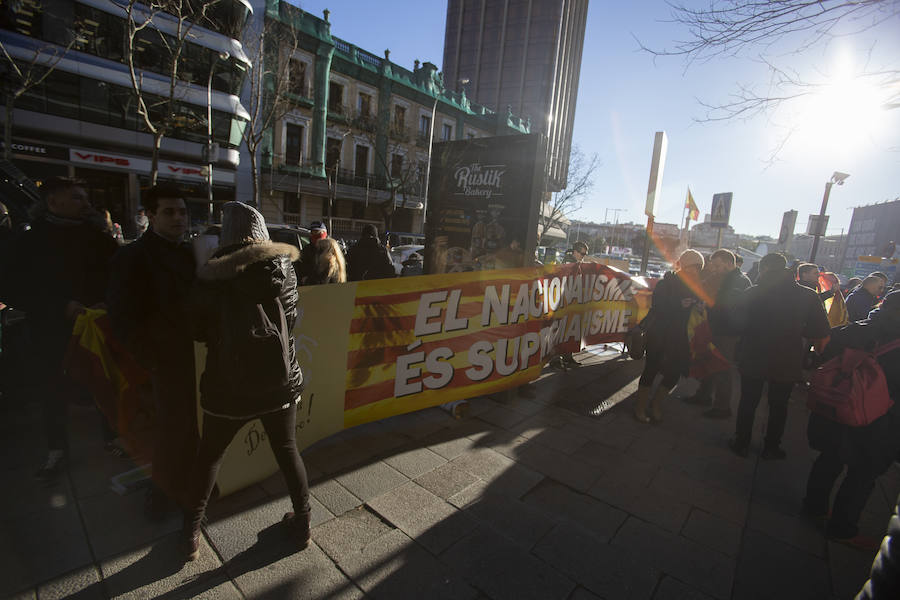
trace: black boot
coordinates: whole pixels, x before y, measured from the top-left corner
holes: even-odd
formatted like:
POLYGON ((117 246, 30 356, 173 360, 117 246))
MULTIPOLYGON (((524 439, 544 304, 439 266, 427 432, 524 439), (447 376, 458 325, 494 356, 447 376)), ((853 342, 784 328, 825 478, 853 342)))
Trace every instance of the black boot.
POLYGON ((310 520, 311 516, 310 512, 296 514, 293 512, 286 512, 282 521, 288 529, 289 535, 296 540, 299 545, 301 550, 305 549, 309 546, 311 538, 310 529, 310 520))

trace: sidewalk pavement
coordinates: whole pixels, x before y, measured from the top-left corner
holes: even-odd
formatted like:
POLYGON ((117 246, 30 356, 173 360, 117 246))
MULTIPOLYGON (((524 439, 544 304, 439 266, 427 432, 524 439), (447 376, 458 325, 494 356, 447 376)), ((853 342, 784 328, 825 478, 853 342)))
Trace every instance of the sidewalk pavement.
MULTIPOLYGON (((103 454, 96 413, 90 409, 72 410, 72 460, 68 475, 52 487, 37 483, 31 475, 44 456, 38 405, 13 409, 0 424, 5 492, 0 500, 0 598, 330 598, 567 599, 852 598, 866 578, 873 555, 831 543, 798 512, 812 458, 805 439, 806 411, 799 393, 793 398, 785 437, 786 461, 758 460, 765 408, 761 408, 749 459, 736 458, 725 446, 734 422, 704 420, 701 410, 670 397, 662 425, 644 426, 631 419, 631 399, 642 364, 606 352, 576 354, 586 365, 564 373, 547 369, 535 385, 536 398, 476 399, 469 417, 458 421, 438 407, 351 429, 326 439, 303 452, 312 483, 313 545, 298 554, 277 523, 291 506, 280 474, 212 504, 199 561, 182 566, 175 554, 179 517, 149 524, 142 514, 143 494, 120 496, 109 490, 109 477, 130 468, 130 462, 103 454)), ((882 536, 900 488, 900 469, 895 465, 877 484, 861 523, 864 534, 882 536)))

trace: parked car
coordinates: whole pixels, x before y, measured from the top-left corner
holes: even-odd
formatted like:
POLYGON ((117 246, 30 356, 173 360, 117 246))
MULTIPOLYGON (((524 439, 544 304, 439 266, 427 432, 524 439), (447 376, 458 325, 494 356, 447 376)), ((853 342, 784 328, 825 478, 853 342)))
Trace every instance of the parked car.
MULTIPOLYGON (((310 243, 310 231, 306 228, 294 225, 282 224, 267 224, 267 230, 272 241, 290 244, 301 250, 310 243)), ((196 238, 193 245, 196 259, 198 264, 205 262, 213 253, 218 246, 218 241, 221 230, 221 224, 214 224, 206 227, 196 238)), ((299 266, 295 262, 295 267, 299 266)))
POLYGON ((408 244, 406 245, 401 245, 391 248, 390 253, 392 262, 397 275, 401 274, 403 267, 403 262, 407 260, 411 254, 417 252, 424 257, 424 245, 414 244, 408 244))
POLYGON ((425 237, 424 234, 411 233, 407 232, 393 232, 393 231, 386 234, 385 239, 388 245, 392 248, 396 246, 416 245, 419 244, 424 245, 425 241, 425 237))

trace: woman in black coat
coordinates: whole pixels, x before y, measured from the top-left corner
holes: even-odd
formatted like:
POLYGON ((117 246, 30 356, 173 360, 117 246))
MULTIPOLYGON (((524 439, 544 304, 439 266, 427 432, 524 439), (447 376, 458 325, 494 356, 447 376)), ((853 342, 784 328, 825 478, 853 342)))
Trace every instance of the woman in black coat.
POLYGON ((253 208, 238 202, 228 202, 223 207, 223 224, 219 250, 198 271, 198 286, 193 300, 195 339, 206 343, 208 350, 205 370, 201 379, 201 404, 204 411, 203 430, 183 532, 183 553, 186 560, 195 560, 199 553, 200 525, 227 446, 245 423, 256 418, 261 420, 291 496, 294 512, 286 514, 284 518, 304 549, 309 543, 309 492, 306 472, 295 442, 296 412, 304 384, 291 333, 297 314, 297 280, 292 263, 299 255, 295 246, 270 242, 262 215, 253 208))
MULTIPOLYGON (((847 474, 838 490, 827 525, 827 533, 830 538, 848 545, 870 549, 878 548, 878 541, 858 535, 858 521, 878 477, 888 469, 900 452, 900 376, 900 347, 880 355, 878 360, 887 380, 890 397, 895 403, 888 413, 863 427, 851 427, 827 419, 815 413, 811 413, 808 426, 808 437, 811 448, 821 451, 809 474, 804 508, 810 515, 824 519, 828 514, 828 505, 833 486, 846 465, 847 474)), ((885 297, 880 310, 869 319, 833 329, 831 339, 823 356, 825 360, 838 355, 846 348, 871 350, 885 344, 900 340, 900 292, 895 292, 885 297)))
POLYGON ((661 402, 675 386, 682 375, 687 375, 690 365, 690 352, 687 331, 687 324, 691 309, 698 300, 695 290, 700 290, 699 275, 704 263, 702 255, 694 250, 686 250, 679 258, 676 271, 667 273, 654 289, 651 310, 648 314, 646 360, 636 396, 634 415, 639 422, 648 423, 652 420, 646 413, 651 388, 657 375, 662 373, 663 379, 651 401, 652 419, 659 422, 662 418, 661 402))

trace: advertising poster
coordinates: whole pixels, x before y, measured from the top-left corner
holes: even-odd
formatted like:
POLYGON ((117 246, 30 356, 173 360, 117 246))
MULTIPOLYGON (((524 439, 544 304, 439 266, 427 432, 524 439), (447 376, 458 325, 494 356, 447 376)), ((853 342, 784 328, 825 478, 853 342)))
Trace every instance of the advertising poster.
POLYGON ((863 278, 876 271, 884 272, 888 277, 889 282, 896 282, 897 270, 899 260, 895 258, 886 259, 881 257, 871 256, 858 256, 854 271, 852 276, 863 278))
POLYGON ((798 214, 797 210, 790 210, 784 212, 780 231, 778 239, 778 243, 786 250, 792 238, 795 227, 798 214))
POLYGON ((710 217, 710 225, 720 227, 727 227, 729 223, 733 196, 731 191, 726 193, 718 193, 713 195, 710 217))
POLYGON ((539 134, 531 134, 444 142, 434 145, 426 222, 425 272, 432 274, 463 272, 520 267, 531 263, 536 243, 537 223, 545 177, 545 138, 539 134))

